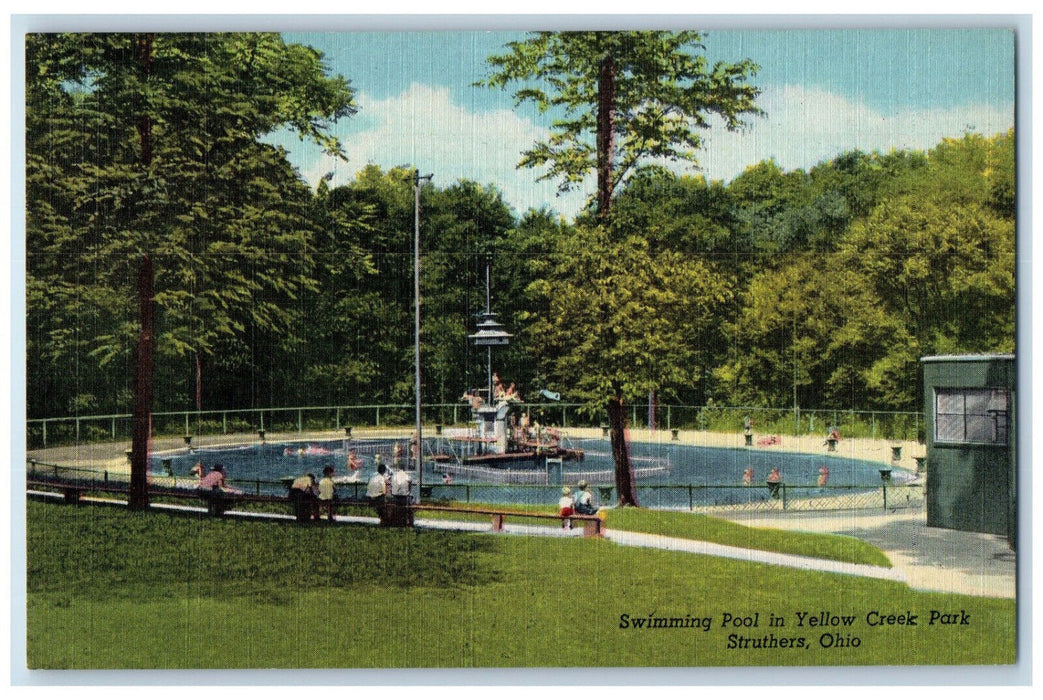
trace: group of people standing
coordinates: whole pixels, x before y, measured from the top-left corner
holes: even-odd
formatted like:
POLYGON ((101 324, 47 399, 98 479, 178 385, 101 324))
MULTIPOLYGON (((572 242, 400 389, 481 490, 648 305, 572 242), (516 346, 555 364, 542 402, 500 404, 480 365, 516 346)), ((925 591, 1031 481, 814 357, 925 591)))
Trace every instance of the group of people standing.
POLYGON ((380 455, 377 455, 377 467, 376 471, 367 484, 366 496, 379 512, 389 496, 396 505, 407 505, 410 500, 412 481, 410 473, 402 469, 393 471, 380 461, 380 455))
MULTIPOLYGON (((324 514, 330 523, 335 521, 336 484, 333 466, 325 466, 321 480, 317 480, 315 475, 311 473, 296 478, 291 484, 289 490, 289 497, 294 506, 295 515, 300 522, 312 519, 319 521, 324 514)), ((411 497, 412 479, 409 472, 401 468, 394 470, 384 464, 381 455, 377 454, 374 459, 375 472, 367 484, 366 497, 382 517, 389 496, 392 503, 396 505, 408 505, 411 497)), ((349 469, 360 470, 362 465, 354 466, 349 456, 349 469)))

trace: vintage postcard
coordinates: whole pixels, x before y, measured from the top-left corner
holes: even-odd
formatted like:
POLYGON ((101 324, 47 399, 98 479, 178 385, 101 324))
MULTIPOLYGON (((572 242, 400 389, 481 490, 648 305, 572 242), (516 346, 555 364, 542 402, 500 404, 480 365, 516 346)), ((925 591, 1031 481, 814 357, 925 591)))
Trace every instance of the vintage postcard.
POLYGON ((13 495, 24 516, 24 642, 12 662, 25 682, 61 682, 81 671, 344 671, 333 682, 388 682, 422 670, 513 672, 567 683, 795 681, 794 669, 814 668, 818 682, 843 683, 882 666, 899 681, 930 668, 1009 683, 1021 659, 1019 514, 1028 503, 1019 486, 1020 331, 1015 303, 1019 224, 1018 21, 992 17, 947 24, 891 17, 875 23, 746 23, 694 16, 646 23, 569 20, 537 31, 478 22, 290 22, 265 32, 115 22, 110 29, 59 31, 30 22, 18 38, 24 57, 25 197, 25 483, 13 495))

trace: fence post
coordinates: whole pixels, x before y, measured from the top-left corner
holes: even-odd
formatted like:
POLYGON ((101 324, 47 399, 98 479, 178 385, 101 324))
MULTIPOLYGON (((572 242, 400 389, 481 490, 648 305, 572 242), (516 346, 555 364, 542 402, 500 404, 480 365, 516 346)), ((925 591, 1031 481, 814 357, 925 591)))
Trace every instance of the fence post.
POLYGON ((116 438, 116 420, 114 416, 111 420, 111 435, 113 440, 117 439, 116 438))
POLYGON ((690 483, 688 486, 689 503, 689 507, 690 511, 694 511, 693 492, 693 487, 690 483))
POLYGON ((672 429, 671 416, 671 407, 669 404, 667 407, 667 428, 668 430, 672 429))
POLYGON ((380 410, 379 405, 376 409, 375 427, 379 428, 380 426, 380 410))
POLYGON ((298 419, 297 424, 298 434, 302 433, 302 409, 298 409, 298 419))
POLYGON ((337 407, 336 411, 335 426, 335 430, 339 432, 340 428, 340 411, 341 411, 340 407, 337 407))
POLYGON ((787 510, 787 489, 786 484, 784 481, 781 485, 782 493, 782 506, 783 510, 787 510))
POLYGON ((77 417, 75 421, 75 431, 76 443, 80 443, 80 419, 77 417))
POLYGON ((227 434, 227 412, 222 412, 222 426, 223 434, 227 434))
POLYGON ((47 421, 43 419, 42 424, 42 437, 43 447, 46 448, 47 446, 47 421))

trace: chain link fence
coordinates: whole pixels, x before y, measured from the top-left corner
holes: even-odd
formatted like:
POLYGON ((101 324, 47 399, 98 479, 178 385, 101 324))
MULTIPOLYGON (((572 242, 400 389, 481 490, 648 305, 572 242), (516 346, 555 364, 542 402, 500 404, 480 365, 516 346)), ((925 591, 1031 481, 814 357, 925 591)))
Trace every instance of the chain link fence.
MULTIPOLYGON (((693 430, 720 432, 741 432, 748 417, 757 435, 788 435, 824 434, 835 426, 844 437, 902 440, 922 440, 923 418, 919 412, 864 411, 821 409, 661 405, 650 411, 647 405, 631 404, 628 411, 629 426, 636 429, 693 430)), ((152 414, 152 435, 159 437, 276 433, 340 432, 348 428, 404 428, 413 425, 415 407, 411 404, 384 404, 378 405, 268 408, 206 411, 159 412, 152 414)), ((132 414, 30 418, 26 426, 26 445, 31 450, 85 443, 130 440, 132 431, 132 414)), ((563 428, 575 427, 596 428, 606 426, 607 418, 600 409, 592 410, 588 404, 554 403, 522 403, 519 407, 542 425, 563 428)), ((465 403, 426 404, 421 408, 424 427, 465 426, 472 422, 471 408, 465 403)))
MULTIPOLYGON (((857 509, 889 511, 924 507, 925 491, 922 483, 891 483, 884 480, 878 488, 862 486, 806 486, 781 483, 775 488, 768 486, 738 486, 730 484, 658 484, 640 485, 637 490, 640 505, 652 508, 722 514, 746 511, 804 511, 857 509)), ((544 483, 428 483, 419 487, 419 496, 424 503, 503 504, 543 506, 556 504, 562 489, 560 484, 547 483, 546 472, 530 470, 533 475, 543 474, 544 483)), ((127 489, 129 476, 126 471, 99 470, 28 460, 26 464, 26 479, 37 484, 73 485, 103 492, 119 493, 127 489)), ((149 474, 149 485, 159 489, 179 488, 192 490, 198 482, 195 478, 171 467, 171 460, 160 459, 161 466, 149 474)), ((228 484, 248 494, 265 495, 286 494, 286 479, 230 479, 228 484)), ((358 482, 337 484, 338 497, 357 501, 365 495, 366 483, 358 482)), ((615 486, 602 484, 593 487, 596 505, 609 506, 615 504, 615 486)), ((566 481, 574 486, 579 482, 574 475, 566 475, 566 481)))

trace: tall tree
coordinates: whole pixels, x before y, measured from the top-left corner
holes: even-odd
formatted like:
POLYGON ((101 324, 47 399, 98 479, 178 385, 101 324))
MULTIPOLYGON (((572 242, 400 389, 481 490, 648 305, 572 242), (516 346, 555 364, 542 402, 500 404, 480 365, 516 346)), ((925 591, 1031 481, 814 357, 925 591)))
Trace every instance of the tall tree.
POLYGON ((301 211, 307 193, 278 150, 259 139, 284 123, 338 155, 340 145, 326 133, 331 120, 354 112, 347 82, 325 77, 317 52, 286 44, 274 34, 199 35, 57 34, 27 38, 27 178, 30 194, 27 230, 31 249, 66 246, 80 249, 80 256, 59 259, 30 255, 29 275, 52 276, 77 286, 106 286, 116 291, 115 304, 102 312, 114 317, 110 330, 87 340, 101 364, 128 356, 136 331, 128 269, 140 259, 141 331, 134 362, 135 396, 130 505, 135 509, 147 506, 145 477, 151 421, 153 347, 172 356, 195 356, 196 397, 200 396, 202 355, 242 333, 249 322, 276 330, 287 319, 280 300, 314 284, 307 271, 310 231, 301 211), (163 312, 164 332, 154 331, 155 306, 163 312), (97 147, 82 149, 71 131, 97 147), (161 269, 153 297, 153 262, 161 269), (41 204, 42 190, 55 198, 41 204), (52 144, 62 149, 57 155, 48 153, 52 144))
MULTIPOLYGON (((699 32, 630 31, 626 32, 535 32, 526 40, 508 43, 509 53, 488 58, 496 72, 479 84, 500 88, 522 83, 515 93, 516 103, 531 102, 554 117, 550 137, 524 152, 520 166, 549 168, 539 179, 558 179, 560 192, 579 186, 593 170, 597 179, 596 212, 602 223, 607 220, 614 191, 642 163, 651 159, 694 162, 703 142, 701 131, 710 128, 712 116, 721 120, 730 131, 740 128, 744 116, 761 113, 754 103, 760 91, 746 81, 758 70, 752 61, 707 63, 699 32)), ((616 467, 621 503, 637 504, 625 438, 624 383, 618 381, 620 367, 614 364, 589 370, 604 377, 616 467)), ((608 347, 616 347, 615 328, 587 328, 608 347)), ((653 312, 637 326, 654 324, 653 312)), ((615 283, 632 284, 626 275, 615 283)))
POLYGON ((487 59, 497 71, 478 84, 498 88, 522 83, 515 93, 516 103, 531 102, 542 112, 550 112, 554 119, 551 136, 523 153, 521 167, 550 167, 539 179, 558 179, 561 192, 580 186, 593 169, 597 174, 597 210, 602 217, 608 213, 613 192, 640 163, 653 159, 694 162, 704 140, 700 132, 711 127, 711 117, 718 117, 729 130, 740 129, 744 115, 761 114, 754 102, 760 90, 746 82, 759 68, 750 61, 707 63, 699 32, 630 31, 626 32, 599 31, 593 32, 536 32, 523 41, 507 43, 508 53, 487 59))
MULTIPOLYGON (((534 311, 523 318, 531 324, 531 338, 545 377, 556 386, 587 403, 593 411, 608 398, 609 419, 623 425, 624 398, 648 395, 650 390, 661 390, 668 399, 692 384, 708 369, 703 347, 692 339, 711 336, 716 323, 715 310, 731 293, 724 283, 698 259, 671 250, 651 251, 647 241, 638 235, 615 241, 602 227, 579 228, 572 236, 560 238, 554 250, 541 261, 542 276, 530 285, 529 292, 534 311)), ((637 505, 634 473, 628 458, 625 431, 613 431, 611 438, 620 504, 637 505)))
MULTIPOLYGON (((311 195, 280 149, 261 140, 275 129, 286 127, 338 154, 341 147, 328 133, 335 119, 353 113, 352 90, 342 78, 326 77, 317 51, 285 43, 275 34, 158 34, 153 37, 149 72, 144 76, 135 36, 124 34, 43 34, 27 36, 27 224, 30 315, 48 289, 60 289, 79 309, 75 345, 66 340, 70 326, 42 317, 30 334, 30 346, 51 347, 42 359, 59 367, 78 366, 89 379, 86 396, 109 385, 125 386, 136 333, 131 295, 135 275, 130 261, 149 251, 156 269, 157 371, 164 382, 175 372, 180 376, 173 384, 183 397, 194 395, 196 367, 247 361, 250 329, 278 332, 289 326, 292 299, 315 284, 311 269, 315 228, 308 216, 311 195), (143 146, 151 153, 147 165, 142 165, 143 146)), ((118 411, 111 398, 97 408, 118 411)), ((47 373, 44 366, 29 374, 47 373)))

